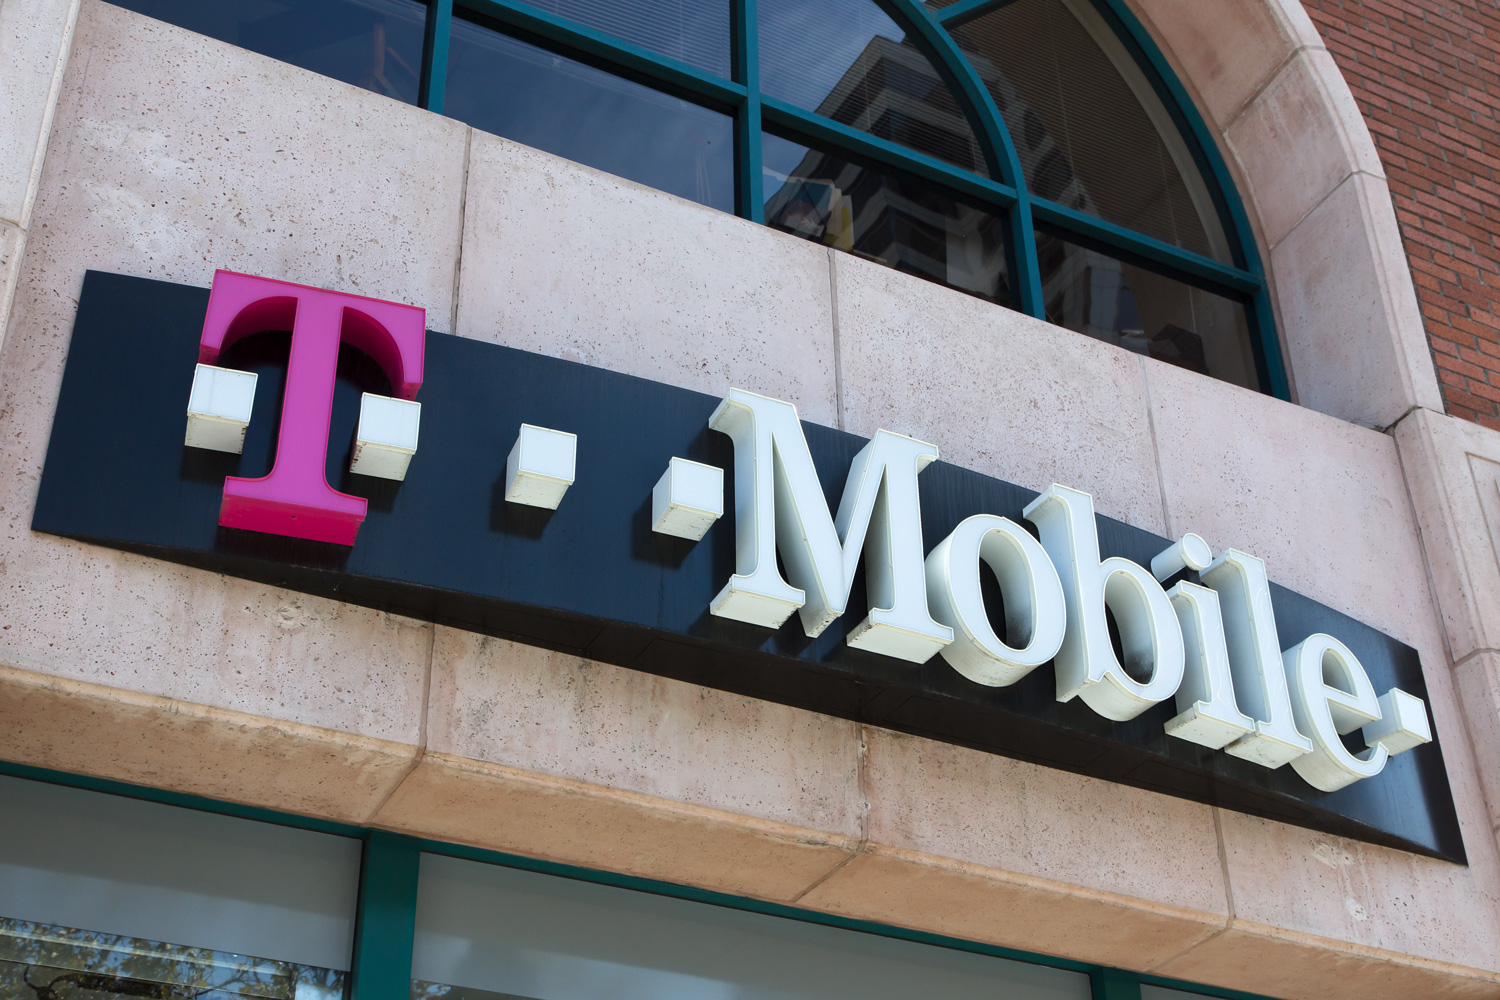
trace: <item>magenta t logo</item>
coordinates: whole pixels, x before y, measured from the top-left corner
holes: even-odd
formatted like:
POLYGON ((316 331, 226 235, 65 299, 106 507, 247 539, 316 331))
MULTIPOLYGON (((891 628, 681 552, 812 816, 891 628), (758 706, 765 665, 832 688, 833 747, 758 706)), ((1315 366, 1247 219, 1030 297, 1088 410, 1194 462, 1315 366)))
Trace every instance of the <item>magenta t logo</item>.
POLYGON ((325 472, 339 343, 345 342, 364 351, 384 370, 397 397, 413 400, 422 382, 426 311, 417 307, 222 270, 215 273, 200 346, 200 364, 214 364, 225 349, 244 336, 270 330, 292 330, 275 465, 263 478, 226 477, 219 521, 224 526, 352 546, 367 511, 367 500, 338 492, 327 483, 325 472))

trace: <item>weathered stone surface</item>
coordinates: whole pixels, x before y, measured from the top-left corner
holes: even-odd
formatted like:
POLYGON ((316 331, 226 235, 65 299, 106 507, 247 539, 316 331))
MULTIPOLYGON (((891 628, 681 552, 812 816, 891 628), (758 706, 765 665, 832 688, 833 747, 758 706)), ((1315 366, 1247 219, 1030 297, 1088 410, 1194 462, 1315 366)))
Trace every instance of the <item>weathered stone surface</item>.
POLYGON ((826 424, 836 423, 835 361, 827 252, 805 241, 476 130, 471 145, 456 333, 665 382, 718 396, 734 386, 795 403, 804 419, 826 424))
POLYGON ((945 460, 1040 491, 1054 482, 1093 493, 1098 511, 1155 532, 1163 529, 1144 382, 1135 355, 1010 310, 845 254, 836 254, 843 428, 866 438, 883 428, 936 444, 945 460))

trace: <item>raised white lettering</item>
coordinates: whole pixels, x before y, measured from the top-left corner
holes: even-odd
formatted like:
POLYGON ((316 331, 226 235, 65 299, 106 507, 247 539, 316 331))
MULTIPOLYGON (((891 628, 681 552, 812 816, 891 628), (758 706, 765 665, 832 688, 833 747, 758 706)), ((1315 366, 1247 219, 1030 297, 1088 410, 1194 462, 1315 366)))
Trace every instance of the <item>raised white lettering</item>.
POLYGON ((941 651, 943 656, 957 671, 976 683, 994 687, 1010 686, 1055 656, 1063 641, 1066 622, 1066 606, 1059 576, 1045 550, 1024 528, 1007 519, 991 515, 978 515, 967 518, 927 556, 926 573, 929 600, 934 618, 953 630, 956 640, 941 651), (981 562, 993 573, 1002 593, 1007 637, 1016 647, 998 637, 990 623, 981 590, 981 562))
POLYGON ((1381 707, 1364 667, 1344 644, 1326 634, 1315 634, 1284 653, 1284 667, 1293 711, 1298 728, 1312 738, 1313 750, 1290 761, 1301 777, 1320 790, 1331 792, 1380 773, 1389 758, 1388 750, 1377 741, 1363 756, 1349 752, 1339 737, 1381 719, 1381 707))
POLYGON ((1239 711, 1235 700, 1225 635, 1218 594, 1209 588, 1182 580, 1167 593, 1182 627, 1186 654, 1184 679, 1176 694, 1176 704, 1179 714, 1165 724, 1165 731, 1170 735, 1214 749, 1220 749, 1253 729, 1254 722, 1239 711))
POLYGON ((1228 548, 1201 576, 1202 581, 1219 594, 1235 697, 1239 707, 1256 722, 1254 730, 1228 746, 1225 752, 1273 769, 1312 751, 1312 744, 1295 724, 1282 667, 1282 658, 1264 561, 1243 552, 1228 548))
POLYGON ((852 464, 836 519, 830 515, 794 405, 734 388, 711 416, 710 427, 730 436, 734 444, 737 571, 709 607, 715 615, 778 629, 793 612, 799 610, 806 635, 816 637, 844 612, 860 556, 864 552, 870 607, 869 615, 847 635, 848 645, 921 664, 953 640, 952 630, 933 620, 928 610, 917 474, 939 455, 935 446, 882 430, 858 454, 852 464), (782 579, 775 556, 779 550, 791 582, 782 579))
POLYGON ((1129 720, 1176 693, 1184 672, 1184 639, 1173 607, 1161 585, 1145 568, 1117 556, 1101 561, 1092 498, 1088 494, 1054 484, 1024 510, 1025 516, 1039 527, 1042 546, 1051 557, 1063 586, 1067 613, 1065 636, 1055 660, 1058 701, 1081 697, 1098 714, 1116 721, 1129 720), (1106 607, 1115 619, 1124 659, 1116 656, 1110 639, 1106 607))

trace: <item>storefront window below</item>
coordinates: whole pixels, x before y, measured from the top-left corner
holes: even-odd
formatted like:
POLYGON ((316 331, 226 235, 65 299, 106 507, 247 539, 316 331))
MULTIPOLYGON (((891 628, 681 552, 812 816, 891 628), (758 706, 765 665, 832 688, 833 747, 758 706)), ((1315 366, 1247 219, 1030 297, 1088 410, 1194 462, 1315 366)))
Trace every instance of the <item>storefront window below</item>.
POLYGON ((269 1000, 342 1000, 346 974, 341 972, 61 926, 0 917, 0 1000, 99 1000, 110 997, 156 1000, 229 1000, 242 997, 269 1000))
POLYGON ((412 1000, 878 1000, 936 997, 956 1000, 1089 1000, 1090 978, 1080 973, 768 915, 425 853, 421 860, 412 961, 412 1000))

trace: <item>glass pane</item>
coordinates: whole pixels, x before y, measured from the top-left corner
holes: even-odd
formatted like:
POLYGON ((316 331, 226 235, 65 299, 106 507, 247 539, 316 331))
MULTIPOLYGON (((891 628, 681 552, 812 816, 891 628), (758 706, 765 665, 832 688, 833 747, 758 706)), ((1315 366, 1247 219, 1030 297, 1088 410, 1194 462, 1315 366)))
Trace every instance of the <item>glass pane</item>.
POLYGON ((489 1000, 496 997, 565 1000, 886 1000, 937 997, 953 1000, 1089 1000, 1090 986, 1086 975, 781 918, 433 855, 422 856, 411 996, 420 1000, 489 1000))
POLYGON ((1213 1000, 1208 995, 1188 992, 1146 984, 1141 984, 1142 1000, 1213 1000))
POLYGON ((112 0, 116 5, 408 103, 416 103, 424 35, 425 4, 413 0, 172 0, 112 0))
POLYGON ((727 78, 731 70, 729 0, 530 0, 540 9, 594 28, 639 46, 727 78))
POLYGON ((105 947, 94 933, 151 942, 173 942, 172 947, 257 956, 273 961, 337 970, 349 969, 360 858, 360 841, 0 775, 0 919, 65 929, 56 932, 81 947, 105 947))
POLYGON ((347 973, 66 927, 0 918, 0 997, 42 1000, 102 1000, 113 997, 158 1000, 232 1000, 243 997, 270 1000, 341 1000, 347 973))
POLYGON ((1040 232, 1036 240, 1048 321, 1135 352, 1252 389, 1261 390, 1244 305, 1040 232))
POLYGON ((772 97, 977 173, 987 174, 984 158, 959 104, 926 56, 913 45, 894 21, 871 0, 759 0, 761 91, 772 97))
POLYGON ((985 82, 1011 133, 1029 186, 1037 195, 1218 260, 1231 263, 1231 254, 1206 184, 1193 162, 1188 147, 1138 67, 1089 0, 1018 0, 955 29, 953 34, 985 82))
POLYGON ((1004 304, 1009 304, 1004 219, 998 214, 960 202, 932 184, 878 171, 766 133, 763 137, 763 196, 767 223, 773 227, 865 257, 904 271, 1004 304))
POLYGON ((733 210, 732 119, 507 36, 472 21, 454 19, 444 113, 484 130, 728 212, 733 210))

